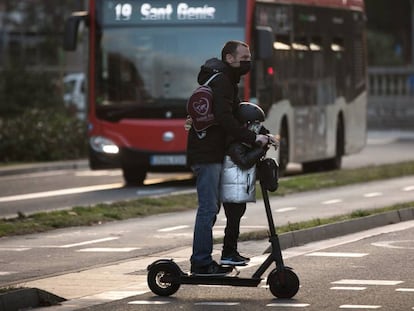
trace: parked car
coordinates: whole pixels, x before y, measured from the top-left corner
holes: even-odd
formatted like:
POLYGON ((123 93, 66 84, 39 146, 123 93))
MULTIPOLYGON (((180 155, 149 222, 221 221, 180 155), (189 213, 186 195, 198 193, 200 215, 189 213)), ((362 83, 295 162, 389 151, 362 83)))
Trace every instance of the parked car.
POLYGON ((86 105, 85 82, 85 73, 71 73, 66 75, 63 79, 63 84, 64 92, 63 99, 66 107, 73 115, 82 120, 86 120, 86 105))

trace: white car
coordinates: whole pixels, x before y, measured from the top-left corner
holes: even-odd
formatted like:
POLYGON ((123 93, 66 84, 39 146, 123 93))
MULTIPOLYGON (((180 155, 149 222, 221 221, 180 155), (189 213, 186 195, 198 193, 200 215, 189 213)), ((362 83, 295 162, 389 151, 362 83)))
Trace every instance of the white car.
POLYGON ((85 82, 85 73, 72 73, 66 75, 63 79, 64 94, 63 98, 65 105, 78 119, 82 120, 86 120, 86 105, 85 82))

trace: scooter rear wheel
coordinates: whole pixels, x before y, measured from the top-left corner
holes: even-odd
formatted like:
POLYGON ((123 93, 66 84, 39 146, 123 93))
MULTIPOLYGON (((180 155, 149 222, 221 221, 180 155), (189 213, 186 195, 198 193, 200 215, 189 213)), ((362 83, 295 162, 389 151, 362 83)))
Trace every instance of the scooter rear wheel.
POLYGON ((159 263, 152 266, 149 270, 147 276, 147 281, 148 285, 152 292, 160 296, 169 296, 177 292, 180 287, 180 283, 176 282, 179 278, 180 274, 175 265, 168 263, 159 263))
POLYGON ((300 284, 298 276, 289 268, 285 268, 284 270, 279 271, 276 269, 272 270, 268 277, 267 282, 269 286, 271 292, 275 297, 280 298, 291 298, 298 292, 300 284))

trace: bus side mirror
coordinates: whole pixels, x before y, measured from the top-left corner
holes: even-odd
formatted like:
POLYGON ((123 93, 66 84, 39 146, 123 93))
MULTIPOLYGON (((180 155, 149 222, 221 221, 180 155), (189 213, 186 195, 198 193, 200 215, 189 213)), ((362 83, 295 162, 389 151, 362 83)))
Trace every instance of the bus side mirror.
POLYGON ((256 58, 263 60, 272 58, 273 54, 273 32, 271 27, 261 26, 257 26, 256 29, 256 58))
POLYGON ((64 28, 64 32, 63 45, 64 50, 68 51, 72 51, 76 50, 77 45, 78 31, 80 22, 82 21, 86 22, 87 16, 87 12, 75 12, 66 20, 64 28))

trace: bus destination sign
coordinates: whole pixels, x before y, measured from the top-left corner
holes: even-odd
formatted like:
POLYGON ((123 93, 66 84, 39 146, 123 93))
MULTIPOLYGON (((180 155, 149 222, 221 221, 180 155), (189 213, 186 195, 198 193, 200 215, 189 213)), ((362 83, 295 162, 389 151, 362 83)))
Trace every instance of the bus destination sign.
POLYGON ((103 25, 110 25, 151 24, 162 24, 213 23, 237 23, 238 19, 238 0, 212 0, 162 1, 154 1, 132 0, 127 1, 117 0, 105 0, 103 10, 103 25))

